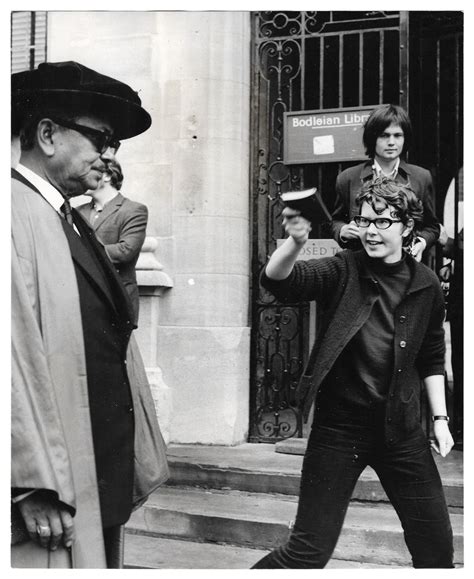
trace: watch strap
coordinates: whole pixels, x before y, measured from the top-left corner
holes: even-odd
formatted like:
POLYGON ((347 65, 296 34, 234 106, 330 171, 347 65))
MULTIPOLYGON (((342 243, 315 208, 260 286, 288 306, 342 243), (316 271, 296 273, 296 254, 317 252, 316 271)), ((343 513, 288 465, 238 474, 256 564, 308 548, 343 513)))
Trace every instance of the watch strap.
POLYGON ((449 423, 449 416, 445 415, 434 415, 433 414, 432 419, 433 422, 439 420, 444 420, 449 423))

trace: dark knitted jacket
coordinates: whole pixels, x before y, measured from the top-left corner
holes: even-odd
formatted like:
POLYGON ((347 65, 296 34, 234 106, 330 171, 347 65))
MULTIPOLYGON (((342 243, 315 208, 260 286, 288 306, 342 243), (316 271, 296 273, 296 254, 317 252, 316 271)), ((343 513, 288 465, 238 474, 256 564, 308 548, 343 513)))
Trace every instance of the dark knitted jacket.
MULTIPOLYGON (((332 257, 306 261, 297 261, 290 275, 285 280, 277 281, 269 279, 263 270, 261 284, 283 303, 315 300, 319 305, 318 333, 308 365, 303 374, 298 387, 306 419, 322 382, 347 344, 367 320, 378 292, 377 284, 368 269, 365 250, 355 251, 345 250, 332 257)), ((443 295, 436 275, 424 265, 407 256, 407 262, 411 271, 411 281, 405 296, 394 312, 395 330, 393 347, 394 371, 390 381, 386 405, 384 434, 387 443, 397 442, 420 425, 420 397, 421 379, 433 375, 443 375, 445 350, 443 322, 445 315, 443 295)))

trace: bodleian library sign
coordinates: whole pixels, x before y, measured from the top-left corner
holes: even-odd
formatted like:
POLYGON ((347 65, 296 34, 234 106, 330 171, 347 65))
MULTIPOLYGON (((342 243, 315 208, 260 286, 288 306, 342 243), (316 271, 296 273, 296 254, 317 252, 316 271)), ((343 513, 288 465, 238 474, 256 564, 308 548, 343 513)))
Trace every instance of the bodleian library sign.
POLYGON ((284 113, 284 164, 324 163, 367 159, 362 141, 362 137, 364 124, 374 107, 366 106, 367 107, 333 109, 310 111, 297 111, 284 113))

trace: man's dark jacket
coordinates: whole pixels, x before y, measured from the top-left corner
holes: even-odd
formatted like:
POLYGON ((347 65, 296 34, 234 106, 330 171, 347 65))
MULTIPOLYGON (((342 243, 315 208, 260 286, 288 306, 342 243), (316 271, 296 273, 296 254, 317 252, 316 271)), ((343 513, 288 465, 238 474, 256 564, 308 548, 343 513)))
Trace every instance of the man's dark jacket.
MULTIPOLYGON (((270 280, 263 271, 261 278, 262 285, 283 303, 315 300, 321 308, 320 327, 309 363, 300 381, 299 390, 304 403, 304 415, 307 419, 312 404, 323 381, 348 343, 366 322, 378 294, 378 288, 367 267, 367 258, 364 250, 355 251, 345 250, 332 257, 306 261, 297 261, 290 275, 283 281, 270 280)), ((407 256, 407 262, 411 271, 411 281, 406 294, 394 313, 395 330, 394 339, 394 369, 387 396, 384 434, 387 444, 404 438, 406 434, 419 426, 420 418, 420 397, 421 379, 433 375, 443 375, 445 349, 443 324, 445 313, 443 295, 436 275, 426 266, 407 256)))
MULTIPOLYGON (((144 205, 129 199, 118 193, 111 201, 106 204, 103 210, 95 220, 90 224, 97 238, 104 245, 105 251, 115 267, 127 291, 131 301, 134 313, 133 323, 138 324, 139 304, 139 293, 135 268, 146 236, 146 230, 148 218, 148 208, 144 205)), ((77 209, 83 218, 89 223, 94 201, 81 205, 77 209)))
MULTIPOLYGON (((336 193, 334 209, 332 216, 333 220, 331 226, 333 238, 344 247, 355 249, 361 248, 358 240, 344 244, 340 241, 340 231, 342 226, 350 222, 353 217, 359 213, 355 200, 363 184, 373 178, 373 159, 345 170, 339 174, 336 180, 336 193)), ((425 239, 427 245, 426 251, 432 247, 439 237, 439 221, 434 213, 433 202, 434 193, 431 175, 429 171, 419 166, 409 164, 401 159, 396 181, 404 184, 408 183, 414 192, 423 204, 423 227, 417 234, 425 239)))

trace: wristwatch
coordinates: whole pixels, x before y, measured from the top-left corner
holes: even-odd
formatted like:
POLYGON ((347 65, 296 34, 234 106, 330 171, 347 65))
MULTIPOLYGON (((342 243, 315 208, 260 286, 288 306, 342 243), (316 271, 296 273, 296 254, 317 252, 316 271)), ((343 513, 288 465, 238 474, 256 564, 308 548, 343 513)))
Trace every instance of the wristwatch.
POLYGON ((431 418, 433 422, 437 421, 438 420, 444 420, 449 423, 450 419, 449 416, 445 415, 433 415, 431 418))

